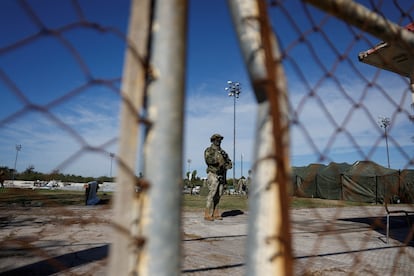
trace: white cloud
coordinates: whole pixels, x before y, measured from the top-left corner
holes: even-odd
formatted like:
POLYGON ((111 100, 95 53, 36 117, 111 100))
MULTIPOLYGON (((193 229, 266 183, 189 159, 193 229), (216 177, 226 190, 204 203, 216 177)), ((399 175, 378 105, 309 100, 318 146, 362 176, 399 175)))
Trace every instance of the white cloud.
MULTIPOLYGON (((104 109, 97 108, 101 102, 96 100, 83 103, 79 101, 74 104, 61 107, 51 111, 60 121, 55 121, 46 114, 42 113, 29 112, 20 118, 2 127, 2 132, 0 139, 9 146, 12 139, 22 146, 17 165, 17 170, 22 171, 30 165, 34 165, 35 170, 47 173, 57 168, 62 164, 66 165, 61 170, 66 173, 81 174, 87 176, 108 175, 107 165, 109 158, 105 151, 115 152, 116 148, 116 141, 118 134, 118 106, 117 102, 106 104, 113 107, 109 113, 104 109), (100 152, 94 152, 87 149, 88 146, 99 147, 100 152), (77 152, 81 153, 68 163, 64 163, 67 159, 73 157, 77 152)), ((14 167, 13 149, 2 148, 9 153, 2 156, 2 163, 14 167)))
MULTIPOLYGON (((222 143, 222 147, 229 155, 233 160, 234 103, 234 99, 229 97, 225 94, 219 95, 214 95, 214 92, 208 93, 201 95, 188 97, 186 105, 187 107, 185 123, 185 150, 184 157, 185 161, 192 159, 190 170, 197 170, 199 176, 204 176, 206 167, 203 156, 205 148, 210 145, 210 136, 214 133, 220 133, 224 138, 222 143)), ((244 170, 245 175, 252 159, 253 148, 254 126, 256 115, 256 103, 250 91, 243 91, 236 103, 236 177, 240 174, 241 164, 241 154, 243 154, 244 170)), ((184 167, 187 171, 187 162, 184 167)))
MULTIPOLYGON (((382 129, 377 125, 378 116, 383 115, 392 117, 400 107, 404 112, 396 114, 389 129, 390 147, 394 147, 394 152, 402 151, 412 158, 413 143, 411 139, 413 135, 412 123, 408 122, 407 114, 410 110, 410 98, 406 96, 407 90, 407 82, 397 76, 385 74, 382 79, 375 81, 381 89, 375 87, 370 88, 360 80, 344 80, 341 84, 346 94, 341 93, 334 82, 328 82, 315 90, 318 98, 308 96, 309 91, 302 92, 294 91, 295 87, 290 87, 291 100, 294 110, 298 113, 299 125, 293 125, 291 129, 291 157, 293 165, 306 165, 312 162, 320 162, 319 152, 326 161, 345 162, 353 162, 366 158, 371 158, 375 161, 384 165, 385 142, 382 129), (308 132, 309 137, 305 136, 301 127, 308 132), (392 98, 393 104, 388 97, 392 98)), ((210 144, 209 139, 212 133, 219 132, 225 137, 222 146, 233 159, 233 104, 232 99, 204 91, 204 93, 188 97, 187 102, 185 161, 191 159, 191 170, 196 169, 201 176, 205 174, 205 166, 203 158, 203 151, 210 144)), ((256 113, 256 103, 252 92, 245 92, 236 104, 236 177, 240 176, 240 154, 243 154, 244 168, 244 175, 252 161, 256 113)), ((398 168, 405 167, 409 161, 405 156, 395 154, 394 165, 398 168)), ((183 167, 186 171, 188 165, 186 161, 183 167)))
MULTIPOLYGON (((305 94, 309 92, 294 91, 294 86, 290 87, 291 102, 298 115, 299 125, 293 125, 291 129, 291 158, 293 165, 303 165, 319 161, 318 151, 328 160, 339 162, 353 162, 366 156, 384 165, 385 142, 383 136, 383 131, 376 123, 378 115, 393 117, 392 124, 389 129, 389 141, 392 164, 402 169, 413 157, 413 126, 407 119, 407 111, 410 107, 410 98, 403 94, 407 92, 406 82, 386 76, 379 84, 404 111, 396 114, 397 109, 382 92, 375 88, 364 89, 365 84, 359 81, 350 82, 345 81, 343 87, 354 102, 359 103, 358 108, 340 92, 333 83, 328 83, 315 91, 319 99, 305 94), (306 129, 310 137, 304 135, 301 128, 306 129), (316 146, 316 153, 312 145, 316 146)), ((48 173, 76 153, 81 153, 63 167, 63 172, 92 176, 109 175, 110 158, 107 152, 117 152, 117 138, 119 134, 119 101, 94 96, 93 100, 77 100, 51 110, 60 120, 73 129, 86 143, 85 145, 63 127, 41 113, 30 112, 9 124, 2 126, 0 151, 4 152, 1 158, 2 164, 12 167, 15 154, 14 144, 22 144, 23 148, 19 154, 18 171, 24 170, 28 165, 34 165, 36 170, 48 173), (99 147, 109 142, 97 152, 86 151, 85 146, 99 147)), ((199 176, 204 176, 206 167, 203 156, 204 149, 210 145, 209 137, 214 133, 220 133, 225 137, 222 146, 233 160, 233 98, 226 96, 225 92, 208 91, 208 86, 201 85, 199 92, 189 94, 186 99, 184 152, 183 161, 183 171, 187 171, 188 165, 187 159, 191 159, 190 170, 197 170, 199 176)), ((252 92, 245 89, 236 103, 236 177, 240 177, 241 157, 243 153, 243 174, 247 176, 247 171, 252 165, 257 103, 252 92)), ((117 174, 114 162, 113 167, 113 175, 117 174)))

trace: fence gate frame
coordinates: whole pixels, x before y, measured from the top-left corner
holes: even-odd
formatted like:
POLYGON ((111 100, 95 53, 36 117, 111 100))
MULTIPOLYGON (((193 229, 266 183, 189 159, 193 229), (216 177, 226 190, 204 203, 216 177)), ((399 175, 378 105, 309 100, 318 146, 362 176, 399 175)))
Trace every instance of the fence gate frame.
MULTIPOLYGON (((181 275, 181 190, 184 105, 185 54, 188 0, 132 0, 128 36, 128 48, 126 53, 122 86, 122 102, 117 187, 114 199, 114 234, 110 254, 110 275, 181 275), (139 179, 135 176, 136 158, 139 144, 144 144, 144 178, 139 179), (141 135, 139 124, 145 125, 147 131, 141 135), (140 136, 146 137, 140 142, 140 136), (170 100, 165 100, 167 94, 170 100)), ((289 214, 290 161, 289 156, 289 126, 288 93, 279 45, 268 18, 266 0, 227 0, 241 50, 258 105, 255 134, 255 153, 249 202, 247 249, 247 275, 293 275, 293 264, 289 214)), ((316 7, 381 39, 401 42, 406 47, 414 48, 414 35, 353 1, 331 0, 304 0, 316 7)))

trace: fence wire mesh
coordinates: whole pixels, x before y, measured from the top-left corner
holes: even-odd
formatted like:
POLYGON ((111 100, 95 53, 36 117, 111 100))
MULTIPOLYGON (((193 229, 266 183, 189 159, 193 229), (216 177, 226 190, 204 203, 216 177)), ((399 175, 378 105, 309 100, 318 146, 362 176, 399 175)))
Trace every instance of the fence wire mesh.
POLYGON ((411 31, 413 4, 401 1, 304 1, 300 7, 293 1, 271 1, 269 11, 275 33, 278 38, 283 56, 282 61, 288 79, 290 98, 293 165, 298 152, 306 152, 309 147, 316 163, 303 167, 292 167, 292 195, 297 196, 365 202, 381 206, 402 202, 407 203, 392 214, 390 208, 383 209, 359 208, 350 213, 340 208, 329 214, 316 210, 311 213, 308 221, 295 220, 299 212, 292 211, 293 242, 304 242, 300 237, 304 235, 302 223, 315 225, 314 234, 301 245, 295 244, 295 273, 331 275, 339 273, 372 274, 406 274, 412 267, 413 253, 411 249, 413 233, 412 224, 403 222, 412 212, 412 169, 413 158, 412 135, 412 91, 410 87, 412 76, 412 60, 413 52, 409 42, 394 37, 384 41, 384 36, 395 24, 411 31), (389 229, 393 219, 388 216, 400 214, 405 230, 397 240, 409 246, 395 253, 382 249, 375 241, 378 237, 375 232, 384 233, 388 243, 389 229), (342 223, 352 221, 362 223, 361 232, 353 238, 347 237, 341 233, 351 231, 348 225, 342 223), (354 252, 352 257, 327 251, 331 243, 340 245, 342 252, 354 252), (352 269, 347 269, 338 264, 327 264, 351 257, 352 269), (301 249, 310 247, 313 257, 302 258, 301 249), (318 254, 332 254, 331 259, 324 264, 318 254), (306 139, 307 148, 301 147, 294 136, 306 139), (363 231, 364 226, 376 231, 370 233, 363 231), (385 220, 380 212, 389 213, 385 220), (348 145, 353 151, 346 151, 348 145), (393 152, 390 158, 389 147, 393 152), (364 7, 355 4, 360 2, 364 7))
MULTIPOLYGON (((281 50, 281 62, 286 73, 289 93, 292 174, 291 197, 318 198, 337 208, 291 208, 291 218, 294 271, 295 275, 333 275, 344 274, 409 275, 414 268, 413 232, 412 215, 414 211, 414 146, 411 74, 399 71, 399 66, 412 70, 414 62, 412 46, 395 38, 380 48, 384 31, 378 27, 378 34, 369 33, 357 27, 352 17, 340 19, 345 7, 360 3, 380 17, 404 27, 413 22, 414 6, 410 1, 325 1, 342 3, 341 7, 333 5, 330 11, 323 11, 310 4, 324 1, 267 1, 267 11, 281 50), (373 49, 395 49, 399 54, 390 58, 366 51, 373 49), (374 61, 383 64, 378 66, 367 64, 366 55, 375 56, 374 61), (342 208, 345 201, 359 203, 357 207, 342 208), (294 166, 306 162, 309 166, 294 166)), ((108 157, 100 166, 105 168, 100 175, 107 175, 108 164, 112 178, 112 162, 123 159, 116 154, 118 134, 113 132, 113 126, 117 126, 120 101, 131 108, 136 124, 144 122, 136 119, 141 107, 121 92, 121 71, 125 48, 132 49, 134 58, 150 77, 146 59, 126 35, 128 17, 115 24, 110 17, 97 20, 92 10, 87 10, 81 1, 62 2, 5 1, 1 10, 3 26, 14 26, 3 32, 0 47, 0 84, 2 103, 12 108, 0 109, 0 147, 4 153, 17 132, 25 134, 22 148, 6 157, 16 161, 20 150, 44 152, 39 159, 53 159, 56 166, 50 174, 51 180, 62 170, 77 168, 80 161, 93 162, 95 156, 108 157), (30 143, 32 136, 40 137, 49 142, 47 148, 30 143), (96 109, 112 111, 108 116, 93 116, 96 109), (47 152, 64 152, 63 159, 58 160, 47 152), (12 10, 19 16, 11 20, 7 15, 12 10), (109 75, 99 68, 114 67, 109 75), (22 123, 25 117, 31 117, 32 124, 22 123), (103 139, 101 133, 112 133, 112 137, 103 139), (114 45, 117 52, 110 51, 105 45, 114 45), (87 128, 92 121, 96 128, 87 128), (51 97, 46 91, 55 91, 51 97), (78 120, 82 113, 84 121, 78 120), (71 115, 65 116, 62 109, 71 115)), ((14 192, 13 202, 3 197, 1 221, 1 272, 9 275, 39 273, 44 275, 69 271, 74 274, 98 274, 107 272, 108 240, 110 231, 121 231, 124 236, 129 230, 113 228, 109 204, 100 209, 86 209, 80 206, 78 195, 65 195, 63 200, 74 203, 69 206, 53 198, 53 194, 34 195, 32 189, 26 189, 24 193, 14 192)), ((225 263, 209 269, 193 260, 189 261, 186 254, 181 273, 200 275, 218 271, 222 274, 244 271, 244 266, 225 263)), ((103 184, 99 196, 110 200, 103 184)), ((12 187, 14 175, 10 175, 5 187, 12 187)), ((121 6, 128 10, 130 3, 126 1, 121 6)), ((34 185, 28 178, 26 188, 34 185)), ((32 159, 38 165, 42 161, 32 159)), ((120 167, 127 165, 118 161, 120 167)))

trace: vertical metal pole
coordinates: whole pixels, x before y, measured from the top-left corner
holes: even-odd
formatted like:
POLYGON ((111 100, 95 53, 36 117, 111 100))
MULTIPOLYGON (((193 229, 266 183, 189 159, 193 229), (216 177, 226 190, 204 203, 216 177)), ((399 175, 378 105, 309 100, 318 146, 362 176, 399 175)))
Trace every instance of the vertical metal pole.
POLYGON ((291 182, 290 178, 288 112, 288 107, 285 76, 281 65, 280 54, 276 38, 270 29, 264 0, 229 0, 228 2, 244 59, 247 66, 258 104, 258 113, 255 146, 255 160, 251 193, 249 191, 249 215, 247 248, 247 275, 293 275, 293 264, 290 231, 288 196, 287 190, 291 182))
POLYGON ((108 176, 112 177, 112 166, 114 155, 115 157, 114 153, 110 153, 110 175, 108 176))
POLYGON ((233 111, 234 115, 233 130, 233 187, 236 188, 236 180, 235 176, 236 162, 236 125, 236 95, 233 96, 234 102, 234 107, 233 111))
POLYGON ((236 149, 235 151, 236 145, 236 99, 240 97, 239 96, 241 92, 241 88, 240 83, 236 82, 228 81, 228 85, 229 86, 224 89, 229 91, 228 94, 229 96, 233 97, 233 102, 234 106, 233 111, 233 167, 232 165, 233 173, 233 179, 232 183, 235 188, 236 183, 235 182, 236 161, 236 149))
POLYGON ((149 194, 148 209, 144 216, 143 233, 147 240, 144 248, 146 259, 142 260, 144 265, 138 269, 138 275, 155 275, 160 276, 181 275, 181 206, 182 194, 181 190, 183 155, 183 125, 184 117, 186 46, 187 8, 187 0, 156 0, 155 5, 154 23, 152 28, 153 34, 153 49, 151 63, 154 74, 154 80, 148 88, 148 117, 150 124, 145 140, 144 151, 144 158, 145 162, 144 175, 149 179, 149 194))
POLYGON ((241 154, 241 176, 243 176, 243 154, 241 154))
POLYGON ((388 140, 387 129, 387 125, 385 125, 384 128, 385 135, 386 145, 387 156, 388 168, 390 168, 390 162, 389 155, 388 140))
POLYGON ((138 195, 136 191, 137 179, 135 172, 139 134, 138 119, 143 103, 147 71, 146 64, 150 25, 150 16, 151 4, 150 0, 132 0, 131 5, 128 38, 128 43, 126 52, 121 92, 122 98, 118 161, 117 185, 114 199, 113 240, 110 249, 108 275, 136 275, 135 266, 141 258, 141 249, 145 241, 139 234, 139 224, 142 211, 138 209, 139 202, 145 202, 145 192, 138 195))
POLYGON ((18 154, 22 147, 20 144, 18 145, 16 145, 16 153, 14 165, 14 169, 13 174, 12 181, 14 184, 16 170, 17 166, 17 164, 18 154))
POLYGON ((388 245, 389 241, 389 235, 390 221, 389 217, 390 219, 390 215, 391 214, 387 213, 386 224, 386 242, 388 245))
POLYGON ((191 163, 192 160, 190 159, 187 160, 188 164, 187 171, 189 173, 188 177, 190 180, 191 171, 190 167, 191 163))

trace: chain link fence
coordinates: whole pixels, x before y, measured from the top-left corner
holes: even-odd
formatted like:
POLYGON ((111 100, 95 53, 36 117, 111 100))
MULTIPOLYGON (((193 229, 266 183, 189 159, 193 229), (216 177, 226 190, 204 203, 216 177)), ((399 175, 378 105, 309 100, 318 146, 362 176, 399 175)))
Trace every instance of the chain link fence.
MULTIPOLYGON (((414 159, 412 87, 414 61, 413 4, 408 1, 240 1, 228 3, 258 106, 253 179, 249 201, 245 271, 249 275, 336 275, 340 274, 407 275, 414 267, 412 211, 414 194, 414 159), (352 208, 306 209, 288 208, 292 196, 358 202, 366 205, 352 208), (300 168, 297 163, 310 165, 300 168)), ((181 221, 181 182, 184 91, 185 37, 187 1, 135 1, 119 4, 130 12, 127 34, 128 17, 121 24, 95 19, 93 11, 86 9, 82 1, 75 1, 39 3, 28 1, 8 1, 2 10, 4 26, 8 26, 8 10, 19 10, 14 31, 5 32, 0 49, 0 85, 4 104, 13 108, 0 110, 1 149, 8 146, 17 132, 25 132, 27 139, 21 144, 30 145, 30 136, 42 137, 48 142, 47 149, 40 144, 30 147, 44 152, 44 158, 56 158, 46 152, 64 152, 65 159, 55 160, 57 170, 67 170, 92 161, 97 156, 109 157, 99 167, 112 168, 112 158, 117 162, 117 188, 111 208, 104 207, 105 215, 78 207, 63 207, 56 211, 46 209, 34 216, 19 210, 19 214, 2 216, 2 247, 15 256, 32 257, 35 263, 12 269, 7 272, 24 274, 36 270, 48 275, 71 268, 73 273, 94 274, 109 271, 110 275, 121 274, 172 275, 189 272, 182 271, 181 221), (71 230, 71 244, 59 239, 59 225, 71 230), (72 246, 70 254, 52 252, 53 248, 72 246), (137 178, 136 171, 138 160, 143 164, 144 178, 137 178), (100 231, 113 231, 112 248, 108 248, 108 238, 100 231), (113 65, 115 69, 108 75, 98 68, 113 65), (164 91, 170 91, 173 101, 164 101, 164 91), (82 236, 95 235, 88 243, 82 243, 82 236), (51 98, 40 89, 56 91, 51 98), (28 115, 33 119, 31 124, 21 123, 28 115), (47 225, 42 233, 32 226, 47 225), (38 74, 44 66, 48 75, 38 74), (124 72, 119 72, 125 55, 124 72), (110 45, 118 52, 112 52, 104 45, 110 45), (45 11, 57 16, 44 16, 45 11), (95 264, 82 269, 82 264, 95 264), (91 121, 97 126, 89 130, 91 121), (104 109, 107 113, 95 112, 104 109)), ((190 270, 201 275, 204 270, 190 270)), ((37 205, 34 200, 25 207, 37 205)))

